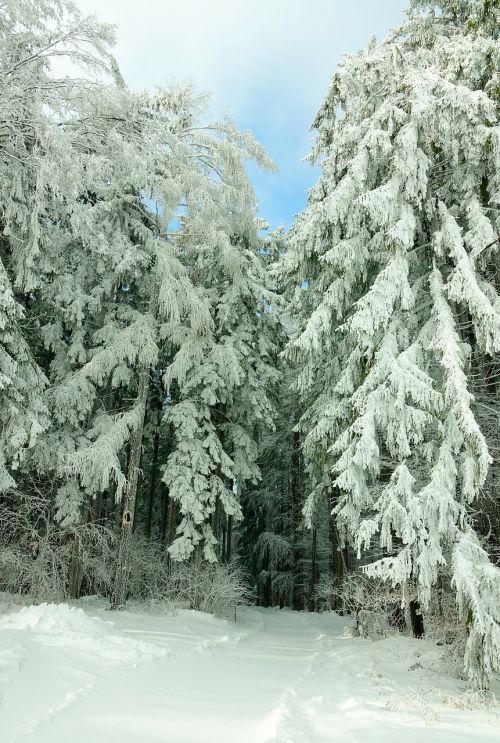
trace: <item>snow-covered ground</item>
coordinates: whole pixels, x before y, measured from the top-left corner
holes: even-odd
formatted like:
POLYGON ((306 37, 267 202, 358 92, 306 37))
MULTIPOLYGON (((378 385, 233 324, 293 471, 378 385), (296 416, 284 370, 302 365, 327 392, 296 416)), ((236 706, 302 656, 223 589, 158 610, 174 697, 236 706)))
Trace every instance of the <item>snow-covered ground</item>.
POLYGON ((344 743, 416 743, 423 738, 429 743, 486 743, 500 740, 500 713, 493 707, 476 711, 455 708, 461 684, 444 675, 439 662, 442 650, 432 643, 399 637, 375 642, 343 635, 346 620, 333 614, 321 615, 251 608, 239 610, 238 623, 222 621, 197 612, 178 611, 175 616, 143 609, 110 614, 102 602, 81 602, 77 605, 47 605, 7 608, 0 603, 0 743, 323 743, 337 741, 344 743))

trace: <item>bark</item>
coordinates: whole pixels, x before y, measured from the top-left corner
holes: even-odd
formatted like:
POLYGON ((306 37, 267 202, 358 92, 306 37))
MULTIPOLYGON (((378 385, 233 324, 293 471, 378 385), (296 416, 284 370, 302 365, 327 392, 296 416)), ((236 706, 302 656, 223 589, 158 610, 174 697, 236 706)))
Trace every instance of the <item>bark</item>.
POLYGON ((154 437, 149 491, 148 496, 148 504, 145 529, 146 536, 150 539, 152 530, 152 523, 154 507, 155 497, 158 479, 158 467, 162 409, 162 405, 161 394, 159 394, 157 404, 157 418, 154 437))
POLYGON ((424 634, 424 628, 423 617, 421 613, 419 601, 411 601, 409 605, 410 616, 412 628, 413 636, 418 639, 422 638, 424 634))
MULTIPOLYGON (((68 593, 70 597, 76 599, 80 598, 82 581, 82 569, 80 551, 80 538, 76 533, 73 537, 71 552, 68 583, 68 593)), ((92 519, 90 505, 83 505, 81 516, 83 523, 87 523, 92 519)))
POLYGON ((104 504, 106 496, 106 491, 101 491, 96 494, 93 504, 94 521, 99 524, 103 523, 104 504))
POLYGON ((333 489, 329 495, 329 502, 331 509, 330 524, 330 528, 329 532, 331 549, 330 566, 332 576, 339 578, 346 574, 347 570, 346 549, 343 545, 337 528, 335 514, 333 513, 334 509, 337 504, 339 495, 338 489, 333 489))
POLYGON ((292 444, 290 470, 290 484, 292 527, 292 535, 291 535, 293 559, 293 584, 292 607, 297 610, 303 609, 299 587, 300 582, 301 552, 300 543, 301 509, 300 496, 301 474, 301 445, 299 432, 293 430, 292 437, 292 444))
MULTIPOLYGON (((133 531, 135 511, 138 487, 147 404, 150 384, 150 373, 149 364, 139 363, 138 378, 138 388, 135 403, 138 415, 138 420, 129 442, 129 453, 127 469, 127 479, 122 499, 123 505, 118 543, 116 567, 111 599, 111 609, 118 609, 125 604, 127 589, 127 572, 131 538, 133 531)), ((156 321, 158 302, 158 289, 155 281, 151 288, 151 293, 149 303, 149 315, 156 321)))
POLYGON ((318 577, 317 558, 317 530, 316 526, 313 526, 312 531, 311 558, 311 565, 310 578, 308 602, 308 607, 309 611, 315 611, 315 590, 318 577))
POLYGON ((69 574, 68 591, 70 597, 77 600, 80 596, 81 580, 81 570, 79 537, 74 536, 71 552, 71 558, 69 574))
POLYGON ((175 522, 176 504, 174 499, 170 497, 166 489, 164 508, 163 531, 163 541, 167 548, 173 541, 175 529, 175 522))
MULTIPOLYGON (((330 570, 331 576, 340 582, 347 571, 347 547, 343 546, 337 526, 335 515, 333 512, 338 501, 339 493, 338 489, 335 488, 329 491, 329 503, 331 510, 329 525, 330 551, 330 570)), ((341 600, 337 600, 333 606, 334 610, 343 613, 343 608, 341 600)))
POLYGON ((226 561, 226 550, 227 528, 227 521, 222 530, 221 555, 223 563, 224 562, 226 561))
POLYGON ((221 522, 221 513, 222 509, 219 497, 217 496, 214 510, 211 515, 210 522, 211 527, 214 535, 217 540, 216 548, 219 558, 224 559, 224 548, 221 537, 222 537, 221 522))
POLYGON ((232 533, 233 517, 229 515, 227 518, 226 533, 226 562, 230 562, 231 558, 232 546, 232 533))
POLYGON ((124 490, 123 501, 123 506, 118 544, 116 568, 111 600, 111 609, 118 609, 125 604, 127 588, 127 573, 129 553, 134 519, 142 449, 146 407, 149 385, 149 366, 142 366, 139 373, 139 385, 136 400, 139 419, 136 427, 132 434, 130 442, 130 453, 127 472, 127 482, 124 490))
POLYGON ((265 581, 263 589, 263 593, 262 606, 266 608, 272 606, 272 597, 271 576, 268 571, 265 581))

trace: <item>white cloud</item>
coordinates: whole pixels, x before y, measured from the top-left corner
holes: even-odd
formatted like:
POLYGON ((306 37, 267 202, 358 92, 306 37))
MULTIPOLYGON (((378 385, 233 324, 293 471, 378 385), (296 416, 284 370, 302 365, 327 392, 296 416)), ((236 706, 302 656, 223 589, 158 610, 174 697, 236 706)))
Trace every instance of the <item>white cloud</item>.
POLYGON ((116 56, 127 83, 133 88, 151 88, 164 85, 171 79, 193 82, 197 90, 212 93, 213 110, 216 116, 228 110, 241 127, 256 129, 261 140, 280 167, 282 177, 275 177, 276 189, 281 179, 295 180, 302 192, 312 177, 306 166, 297 164, 310 148, 309 126, 326 93, 331 76, 342 54, 353 51, 366 44, 372 33, 382 35, 401 20, 407 0, 216 0, 146 0, 142 2, 123 0, 76 0, 83 12, 96 12, 102 20, 118 24, 116 56))
POLYGON ((83 11, 96 12, 104 20, 117 24, 117 57, 129 83, 135 87, 150 87, 163 84, 173 77, 181 80, 192 79, 199 88, 214 91, 216 106, 256 104, 261 90, 266 91, 274 90, 285 106, 297 107, 304 99, 317 105, 326 91, 327 83, 341 54, 353 50, 365 43, 373 31, 385 30, 402 16, 396 11, 405 5, 404 0, 318 0, 193 0, 146 0, 142 3, 119 0, 81 0, 77 3, 83 11))

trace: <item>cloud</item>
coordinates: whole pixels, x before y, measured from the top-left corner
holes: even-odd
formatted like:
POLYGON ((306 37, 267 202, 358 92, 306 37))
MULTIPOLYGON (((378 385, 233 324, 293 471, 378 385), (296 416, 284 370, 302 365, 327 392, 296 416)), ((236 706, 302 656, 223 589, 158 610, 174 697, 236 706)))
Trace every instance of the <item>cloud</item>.
POLYGON ((355 51, 365 45, 373 33, 381 36, 401 21, 408 0, 232 0, 145 0, 141 3, 118 0, 76 0, 83 12, 96 12, 102 20, 118 24, 116 56, 126 80, 132 88, 150 88, 167 84, 171 79, 193 82, 197 90, 212 93, 212 113, 217 116, 228 111, 242 128, 251 128, 280 167, 280 175, 254 177, 264 214, 274 224, 282 221, 289 223, 293 212, 305 206, 305 189, 317 177, 301 159, 310 149, 309 126, 327 91, 329 81, 343 53, 355 51))

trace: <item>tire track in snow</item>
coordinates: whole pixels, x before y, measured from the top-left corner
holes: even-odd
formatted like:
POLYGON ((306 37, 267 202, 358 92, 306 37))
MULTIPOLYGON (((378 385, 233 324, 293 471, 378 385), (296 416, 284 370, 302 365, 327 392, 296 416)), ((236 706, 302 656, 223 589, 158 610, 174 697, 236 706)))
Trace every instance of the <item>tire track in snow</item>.
MULTIPOLYGON (((314 743, 317 736, 307 713, 307 709, 312 700, 308 698, 305 702, 301 697, 301 689, 310 678, 315 676, 317 666, 325 660, 325 650, 328 645, 328 637, 321 633, 316 636, 314 641, 315 649, 304 671, 293 684, 287 687, 282 694, 278 704, 271 716, 275 728, 270 737, 268 732, 259 743, 314 743)), ((311 627, 301 614, 294 614, 296 618, 305 630, 310 632, 311 627)))
MULTIPOLYGON (((344 661, 342 649, 338 644, 344 641, 334 634, 326 634, 318 628, 318 646, 304 673, 283 693, 278 710, 275 736, 261 743, 331 743, 333 730, 337 730, 342 743, 360 743, 361 739, 354 728, 370 714, 364 699, 356 694, 362 679, 371 686, 368 674, 360 673, 353 674, 344 661), (328 730, 322 732, 318 723, 318 719, 325 716, 326 711, 329 718, 341 722, 341 728, 330 726, 328 730)), ((313 619, 312 626, 316 625, 313 619)))

